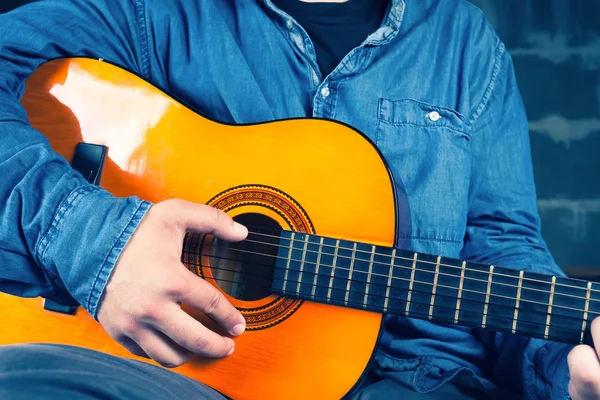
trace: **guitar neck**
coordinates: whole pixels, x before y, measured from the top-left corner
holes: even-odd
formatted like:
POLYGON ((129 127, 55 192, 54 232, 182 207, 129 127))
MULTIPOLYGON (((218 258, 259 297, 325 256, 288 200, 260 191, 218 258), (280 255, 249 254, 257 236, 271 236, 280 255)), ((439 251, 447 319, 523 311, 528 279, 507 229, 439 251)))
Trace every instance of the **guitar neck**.
POLYGON ((600 287, 592 282, 464 261, 455 259, 403 251, 399 249, 333 239, 320 236, 284 231, 280 239, 272 292, 318 302, 432 321, 486 329, 573 344, 588 343, 591 321, 600 314, 600 287))

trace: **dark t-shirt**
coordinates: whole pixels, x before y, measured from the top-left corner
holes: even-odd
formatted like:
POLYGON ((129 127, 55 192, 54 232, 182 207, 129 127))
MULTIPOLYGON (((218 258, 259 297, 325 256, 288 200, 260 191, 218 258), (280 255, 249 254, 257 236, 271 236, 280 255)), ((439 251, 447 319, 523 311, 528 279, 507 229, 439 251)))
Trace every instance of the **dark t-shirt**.
POLYGON ((306 30, 315 47, 319 67, 324 77, 333 71, 343 58, 347 54, 354 48, 358 46, 372 33, 380 27, 389 4, 389 0, 351 0, 341 3, 313 3, 296 0, 273 0, 274 4, 291 16, 306 30))

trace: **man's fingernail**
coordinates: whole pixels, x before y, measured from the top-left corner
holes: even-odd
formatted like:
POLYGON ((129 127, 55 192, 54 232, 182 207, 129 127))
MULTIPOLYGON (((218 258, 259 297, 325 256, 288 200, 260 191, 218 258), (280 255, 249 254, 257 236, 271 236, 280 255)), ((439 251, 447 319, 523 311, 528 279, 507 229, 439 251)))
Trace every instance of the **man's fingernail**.
POLYGON ((245 324, 237 324, 231 331, 231 333, 236 336, 238 336, 242 334, 245 330, 245 324))
POLYGON ((234 229, 240 232, 246 232, 247 230, 248 229, 244 226, 236 222, 234 222, 234 229))
POLYGON ((232 347, 232 348, 226 356, 230 356, 232 353, 233 355, 233 353, 235 349, 235 347, 232 347))

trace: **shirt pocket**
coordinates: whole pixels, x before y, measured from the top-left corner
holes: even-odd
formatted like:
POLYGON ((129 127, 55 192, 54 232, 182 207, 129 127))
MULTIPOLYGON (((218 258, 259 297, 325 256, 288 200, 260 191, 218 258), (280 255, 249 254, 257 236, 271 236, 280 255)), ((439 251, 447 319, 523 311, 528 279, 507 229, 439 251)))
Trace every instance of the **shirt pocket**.
POLYGON ((400 239, 410 239, 411 247, 416 251, 452 253, 456 256, 461 247, 465 232, 469 184, 471 172, 470 138, 464 116, 455 110, 412 99, 391 100, 382 97, 379 101, 375 142, 387 161, 396 181, 400 197, 404 194, 410 216, 401 220, 410 221, 400 228, 400 239))

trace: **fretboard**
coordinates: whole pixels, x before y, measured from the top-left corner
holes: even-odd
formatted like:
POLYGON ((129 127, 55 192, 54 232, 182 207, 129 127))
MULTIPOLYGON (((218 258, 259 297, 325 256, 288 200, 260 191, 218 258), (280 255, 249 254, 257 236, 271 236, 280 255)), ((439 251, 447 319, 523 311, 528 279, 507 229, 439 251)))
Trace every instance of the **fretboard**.
POLYGON ((593 319, 600 314, 600 286, 595 283, 496 266, 487 265, 448 258, 410 252, 398 249, 284 231, 280 240, 272 292, 312 301, 420 319, 485 329, 574 344, 590 342, 589 331, 593 319))

